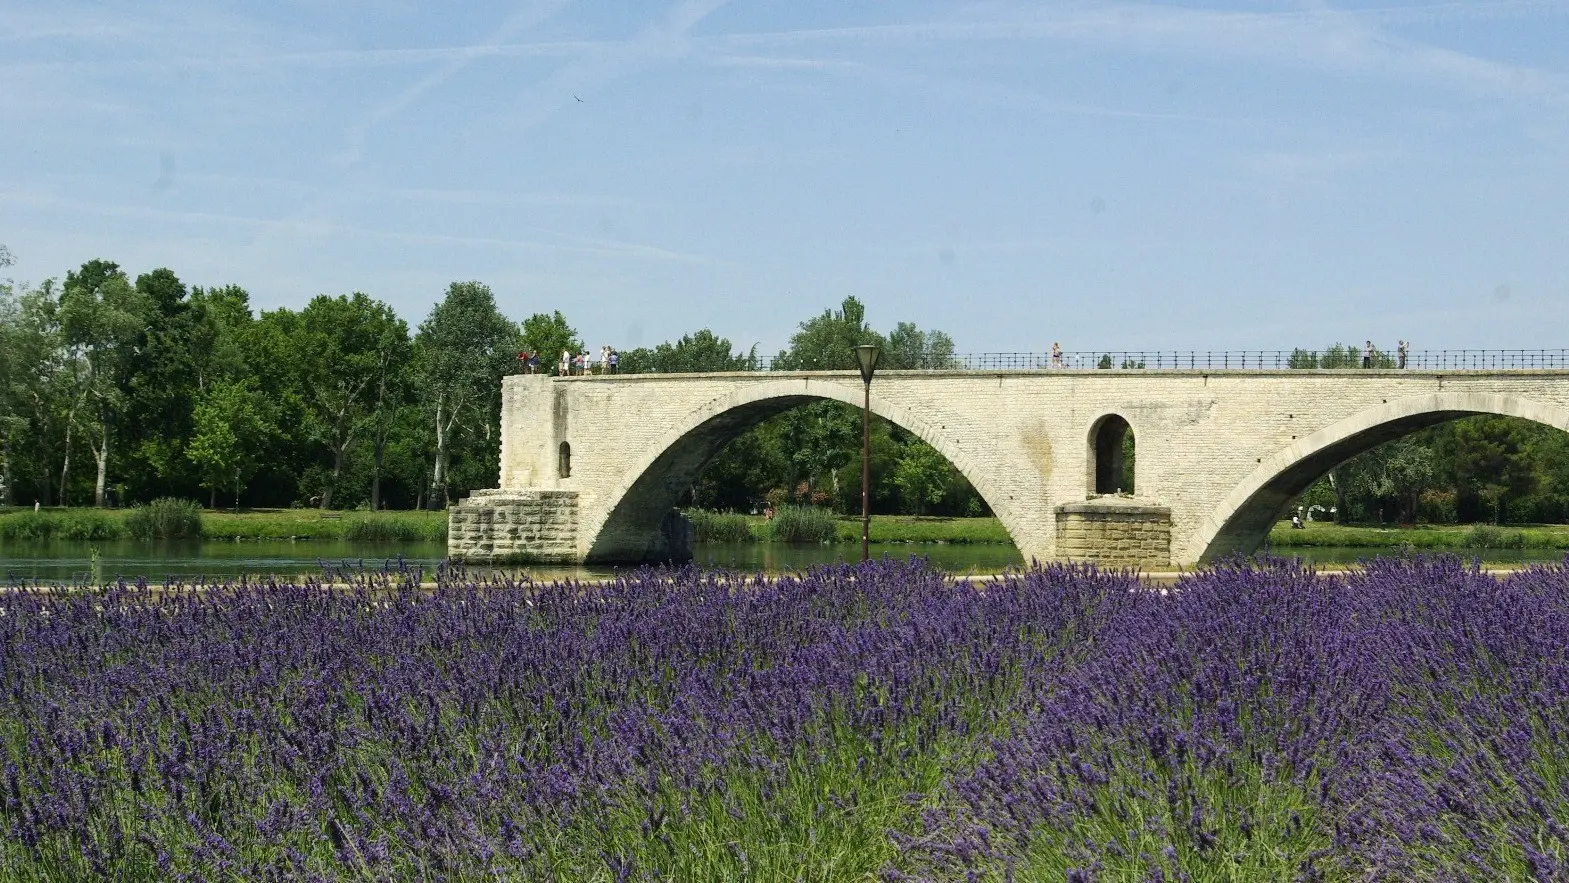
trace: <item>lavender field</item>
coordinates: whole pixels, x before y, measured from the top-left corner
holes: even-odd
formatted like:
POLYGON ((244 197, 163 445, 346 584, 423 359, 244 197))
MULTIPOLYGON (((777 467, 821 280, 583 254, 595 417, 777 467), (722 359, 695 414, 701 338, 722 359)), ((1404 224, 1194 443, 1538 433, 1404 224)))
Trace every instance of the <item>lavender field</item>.
POLYGON ((801 577, 751 578, 696 571, 637 574, 604 586, 477 583, 445 571, 433 592, 413 574, 371 574, 328 585, 129 586, 71 594, 19 589, 0 597, 1 880, 994 880, 998 881, 1563 880, 1569 867, 1569 571, 1555 565, 1494 579, 1453 558, 1375 561, 1363 572, 1323 576, 1290 565, 1221 567, 1158 592, 1125 575, 1053 566, 973 587, 912 562, 820 569, 801 577))

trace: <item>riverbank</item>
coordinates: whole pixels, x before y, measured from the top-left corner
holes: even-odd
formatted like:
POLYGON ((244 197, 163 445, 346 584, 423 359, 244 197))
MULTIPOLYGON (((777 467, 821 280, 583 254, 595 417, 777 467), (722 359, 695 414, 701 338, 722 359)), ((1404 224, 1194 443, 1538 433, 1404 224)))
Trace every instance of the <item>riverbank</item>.
MULTIPOLYGON (((323 511, 312 509, 262 509, 234 512, 202 511, 201 538, 211 540, 289 540, 371 542, 445 542, 448 518, 446 511, 323 511)), ((1281 521, 1267 538, 1272 549, 1325 548, 1446 550, 1467 549, 1569 549, 1569 525, 1425 525, 1384 527, 1313 522, 1298 531, 1281 521)), ((130 509, 55 508, 0 511, 0 541, 76 540, 103 541, 130 538, 125 523, 130 509)), ((876 544, 1012 545, 1012 539, 997 517, 872 516, 870 539, 876 544)), ((697 519, 719 518, 737 527, 744 523, 747 539, 736 536, 717 538, 723 541, 764 542, 768 524, 762 516, 691 512, 697 519)), ((861 537, 861 518, 854 516, 833 516, 833 544, 859 544, 861 537)))
MULTIPOLYGON (((873 544, 1013 545, 1013 540, 996 517, 960 517, 872 515, 869 536, 873 544)), ((697 542, 769 543, 772 525, 763 516, 688 510, 684 513, 693 521, 697 542)), ((821 542, 836 544, 860 544, 862 537, 862 519, 858 516, 830 515, 819 511, 806 520, 812 523, 807 533, 822 537, 821 542), (816 531, 818 519, 822 519, 821 533, 816 531)))
POLYGON ((1269 534, 1269 545, 1275 549, 1329 547, 1384 549, 1448 550, 1463 549, 1569 549, 1569 525, 1426 525, 1385 527, 1314 522, 1306 524, 1303 529, 1293 529, 1288 522, 1281 522, 1269 534))
MULTIPOLYGON (((201 538, 211 540, 325 540, 358 542, 411 541, 445 542, 448 518, 446 511, 355 511, 339 512, 310 509, 263 509, 238 512, 208 511, 201 512, 201 538)), ((28 509, 0 513, 0 541, 76 540, 103 541, 130 538, 125 521, 131 509, 49 508, 36 511, 28 509)))

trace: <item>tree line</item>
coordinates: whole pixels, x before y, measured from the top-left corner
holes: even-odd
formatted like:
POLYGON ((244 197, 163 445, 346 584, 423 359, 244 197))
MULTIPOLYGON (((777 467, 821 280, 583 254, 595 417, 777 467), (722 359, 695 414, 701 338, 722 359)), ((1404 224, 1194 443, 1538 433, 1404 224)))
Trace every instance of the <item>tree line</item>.
MULTIPOLYGON (((165 497, 200 499, 213 507, 442 508, 473 489, 496 486, 501 377, 520 369, 516 354, 582 352, 584 342, 560 311, 536 312, 517 322, 502 313, 490 288, 479 282, 453 282, 416 327, 365 293, 315 297, 302 308, 255 311, 241 286, 189 287, 166 267, 132 277, 112 261, 96 260, 38 285, 0 279, 0 504, 121 505, 165 497)), ((1301 505, 1335 509, 1340 521, 1559 522, 1569 517, 1569 434, 1524 420, 1480 415, 1431 427, 1356 457, 1330 471, 1301 498, 1301 505)), ((777 415, 743 434, 708 465, 683 502, 704 508, 749 511, 766 503, 807 503, 847 512, 859 511, 860 414, 853 406, 824 400, 777 415)), ((803 321, 773 362, 775 369, 854 370, 853 346, 871 342, 883 348, 881 369, 944 368, 955 364, 951 337, 901 321, 884 333, 874 330, 854 297, 803 321)), ((873 418, 871 506, 879 513, 987 515, 986 502, 941 454, 898 426, 873 418)), ((752 370, 760 358, 704 328, 670 342, 620 353, 625 373, 752 370)), ((1294 353, 1293 367, 1350 367, 1361 363, 1358 347, 1338 344, 1294 353)), ((0 269, 11 255, 0 245, 0 269)))
MULTIPOLYGON (((496 486, 501 377, 520 370, 519 352, 540 353, 548 366, 557 352, 584 350, 580 336, 559 311, 537 312, 517 322, 502 313, 491 290, 480 282, 454 282, 414 327, 389 305, 361 292, 317 296, 303 307, 256 311, 242 286, 189 287, 167 267, 132 276, 115 262, 97 259, 38 285, 0 279, 0 504, 120 506, 169 496, 203 500, 211 507, 441 508, 477 488, 496 486)), ((693 490, 689 503, 739 509, 792 499, 849 509, 848 463, 859 460, 859 416, 849 406, 827 403, 797 410, 757 427, 720 456, 693 490)), ((879 420, 872 447, 880 478, 873 495, 881 511, 983 512, 978 496, 939 454, 898 428, 879 420)), ((862 341, 884 344, 889 367, 929 367, 952 355, 952 339, 902 323, 885 336, 870 330, 859 302, 849 298, 840 310, 807 320, 780 358, 782 366, 853 368, 849 347, 862 341)), ((736 370, 757 367, 756 347, 744 354, 706 328, 671 342, 621 353, 622 372, 736 370)), ((0 268, 11 264, 11 254, 0 246, 0 268)))

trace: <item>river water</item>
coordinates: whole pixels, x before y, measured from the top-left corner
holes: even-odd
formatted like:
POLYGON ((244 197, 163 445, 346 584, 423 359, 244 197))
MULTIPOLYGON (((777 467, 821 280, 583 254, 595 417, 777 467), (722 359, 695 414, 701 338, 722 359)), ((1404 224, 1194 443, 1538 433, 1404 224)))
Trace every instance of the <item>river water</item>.
MULTIPOLYGON (((402 563, 432 571, 445 556, 445 543, 406 542, 376 543, 271 540, 267 541, 211 541, 151 544, 137 541, 98 541, 0 542, 0 584, 22 580, 68 581, 91 578, 93 549, 97 549, 99 574, 102 579, 146 577, 152 583, 169 578, 227 578, 245 574, 276 574, 289 577, 320 574, 324 567, 361 567, 377 569, 402 563)), ((782 572, 822 564, 859 560, 859 547, 852 545, 807 545, 753 544, 699 544, 694 554, 697 565, 753 572, 782 572)), ((936 544, 872 544, 873 557, 925 557, 936 567, 956 573, 991 573, 1024 563, 1013 545, 936 544)), ((1553 550, 1454 550, 1467 557, 1480 557, 1485 563, 1562 562, 1565 553, 1553 550)), ((1314 563, 1353 563, 1378 554, 1377 549, 1324 547, 1276 552, 1314 563)), ((537 579, 602 577, 616 573, 612 567, 532 566, 524 569, 537 579)))

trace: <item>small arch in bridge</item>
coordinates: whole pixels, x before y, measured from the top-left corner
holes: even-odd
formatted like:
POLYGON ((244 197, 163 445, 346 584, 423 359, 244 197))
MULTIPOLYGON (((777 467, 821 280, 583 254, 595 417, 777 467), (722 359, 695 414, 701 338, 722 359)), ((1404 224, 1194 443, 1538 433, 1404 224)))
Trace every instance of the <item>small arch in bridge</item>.
POLYGON ((562 441, 559 446, 558 453, 558 477, 564 479, 570 477, 571 471, 571 449, 570 444, 566 441, 562 441))
POLYGON ((1134 464, 1135 442, 1133 431, 1126 419, 1116 414, 1107 414, 1093 424, 1089 435, 1089 483, 1093 494, 1134 493, 1134 464))

